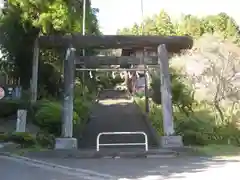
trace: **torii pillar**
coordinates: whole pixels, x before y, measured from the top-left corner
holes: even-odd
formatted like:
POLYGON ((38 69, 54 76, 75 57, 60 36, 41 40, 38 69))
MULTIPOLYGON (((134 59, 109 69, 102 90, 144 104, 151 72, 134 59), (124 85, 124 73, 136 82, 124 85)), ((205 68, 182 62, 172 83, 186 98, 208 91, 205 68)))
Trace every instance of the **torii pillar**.
POLYGON ((175 135, 173 118, 172 101, 171 85, 169 67, 169 63, 168 52, 166 48, 165 44, 163 44, 158 46, 158 59, 160 66, 160 78, 161 84, 160 88, 161 96, 161 101, 163 113, 163 124, 164 136, 162 136, 160 141, 161 147, 171 148, 174 147, 182 147, 183 145, 182 137, 181 136, 177 136, 175 135))
POLYGON ((62 120, 62 134, 60 138, 56 138, 55 149, 77 149, 77 139, 73 137, 73 104, 74 94, 75 74, 75 50, 76 49, 71 46, 70 45, 66 52, 66 56, 64 62, 64 90, 63 99, 62 120))

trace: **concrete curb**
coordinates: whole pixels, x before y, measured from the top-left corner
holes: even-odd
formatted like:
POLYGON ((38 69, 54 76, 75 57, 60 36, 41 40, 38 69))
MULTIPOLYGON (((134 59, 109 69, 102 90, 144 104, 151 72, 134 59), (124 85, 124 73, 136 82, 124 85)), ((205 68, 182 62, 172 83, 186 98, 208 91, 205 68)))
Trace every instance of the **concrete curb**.
POLYGON ((44 161, 33 159, 21 156, 11 154, 11 153, 4 152, 0 152, 0 156, 7 157, 13 160, 20 160, 20 161, 29 163, 46 167, 54 168, 56 169, 63 170, 74 173, 79 173, 85 176, 90 176, 100 178, 107 179, 111 180, 116 179, 115 177, 107 174, 104 174, 98 173, 94 171, 84 169, 76 168, 72 168, 70 167, 57 164, 51 163, 44 161))
MULTIPOLYGON (((26 153, 21 155, 21 157, 26 157, 36 159, 47 158, 51 159, 55 158, 60 159, 104 159, 108 158, 111 159, 120 159, 118 158, 125 159, 136 159, 157 158, 174 158, 178 156, 180 155, 175 151, 171 151, 171 150, 161 152, 161 150, 150 150, 147 152, 133 152, 135 151, 130 152, 126 152, 122 151, 118 152, 91 152, 87 153, 85 152, 81 152, 81 150, 77 151, 68 151, 70 152, 62 151, 56 151, 52 150, 54 151, 46 151, 32 152, 26 153)), ((10 154, 9 153, 11 152, 6 151, 2 151, 2 153, 10 154)))
POLYGON ((135 156, 128 155, 120 156, 104 156, 100 158, 101 160, 101 158, 106 159, 147 159, 145 158, 149 159, 153 158, 155 159, 159 158, 163 159, 168 158, 174 158, 178 156, 174 154, 163 155, 159 155, 155 154, 157 155, 151 154, 153 155, 149 155, 135 156))

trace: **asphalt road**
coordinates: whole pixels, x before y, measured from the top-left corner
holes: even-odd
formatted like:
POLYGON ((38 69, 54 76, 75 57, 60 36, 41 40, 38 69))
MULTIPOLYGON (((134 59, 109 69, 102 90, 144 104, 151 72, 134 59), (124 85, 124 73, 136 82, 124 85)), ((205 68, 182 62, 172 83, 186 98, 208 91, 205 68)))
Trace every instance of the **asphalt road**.
POLYGON ((51 159, 45 160, 56 164, 60 164, 64 166, 70 166, 73 168, 79 168, 86 169, 100 173, 116 177, 120 180, 186 180, 198 180, 209 179, 210 176, 212 180, 213 179, 224 179, 239 180, 240 178, 239 170, 240 164, 240 160, 232 158, 233 159, 219 159, 213 158, 191 157, 183 157, 179 158, 170 158, 136 159, 80 159, 51 159))
MULTIPOLYGON (((111 180, 188 180, 219 179, 224 179, 239 180, 240 176, 239 172, 240 162, 239 158, 224 159, 192 157, 180 158, 147 159, 73 159, 40 159, 48 162, 68 167, 91 171, 96 174, 99 173, 106 176, 112 176, 111 180)), ((25 162, 3 157, 0 156, 0 179, 3 180, 86 180, 84 179, 93 180, 105 180, 108 178, 101 178, 97 175, 91 175, 82 174, 79 172, 69 172, 64 170, 31 164, 25 162)))
MULTIPOLYGON (((77 174, 69 173, 52 168, 41 167, 37 167, 32 165, 27 164, 23 162, 16 161, 9 159, 4 158, 0 156, 0 179, 3 180, 85 180, 90 178, 84 178, 79 174, 77 174)), ((91 180, 99 179, 93 177, 89 179, 91 180)))

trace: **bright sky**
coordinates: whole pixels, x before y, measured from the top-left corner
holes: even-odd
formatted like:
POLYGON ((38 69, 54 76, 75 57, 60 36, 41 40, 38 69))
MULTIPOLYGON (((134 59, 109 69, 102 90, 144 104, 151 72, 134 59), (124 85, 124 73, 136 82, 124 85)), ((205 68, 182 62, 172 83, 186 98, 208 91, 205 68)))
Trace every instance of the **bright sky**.
MULTIPOLYGON (((192 14, 202 16, 202 15, 215 14, 221 12, 225 12, 234 18, 240 25, 240 13, 239 9, 240 5, 240 1, 236 0, 219 0, 143 0, 144 8, 144 16, 148 16, 160 12, 161 8, 168 12, 171 16, 175 18, 180 17, 181 14, 192 14)), ((92 6, 100 9, 98 18, 100 22, 101 29, 104 34, 115 34, 118 28, 119 29, 127 26, 131 26, 134 22, 140 22, 141 18, 141 0, 92 0, 92 6)))

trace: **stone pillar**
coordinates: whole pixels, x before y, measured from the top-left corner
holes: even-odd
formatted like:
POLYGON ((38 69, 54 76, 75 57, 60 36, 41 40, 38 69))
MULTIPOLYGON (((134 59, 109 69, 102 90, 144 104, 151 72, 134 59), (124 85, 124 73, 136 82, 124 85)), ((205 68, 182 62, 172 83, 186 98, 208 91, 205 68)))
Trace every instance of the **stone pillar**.
POLYGON ((74 94, 75 74, 75 62, 74 64, 75 58, 75 54, 74 56, 75 49, 71 47, 69 47, 66 53, 66 57, 64 61, 64 91, 63 95, 64 97, 63 102, 62 123, 62 137, 56 139, 55 149, 72 149, 77 148, 77 140, 74 138, 72 138, 73 132, 73 102, 74 94))
POLYGON ((26 132, 26 125, 27 111, 25 110, 18 110, 17 113, 17 119, 16 128, 16 132, 26 132))
POLYGON ((145 65, 145 60, 147 53, 147 52, 146 48, 144 48, 143 52, 143 56, 144 72, 144 76, 145 88, 144 86, 145 90, 145 111, 148 115, 150 109, 149 108, 149 98, 148 83, 147 74, 148 72, 146 71, 147 67, 146 63, 145 65))
POLYGON ((182 138, 179 136, 175 136, 173 119, 172 102, 171 85, 169 68, 169 64, 168 53, 164 44, 158 46, 158 59, 160 66, 160 77, 161 85, 160 89, 161 93, 161 98, 163 114, 163 121, 164 135, 161 139, 161 145, 164 147, 178 147, 182 146, 182 138))
POLYGON ((31 102, 36 102, 37 98, 37 93, 38 77, 38 72, 39 56, 39 49, 38 38, 37 38, 34 43, 33 58, 32 72, 32 76, 30 84, 31 90, 31 102))

